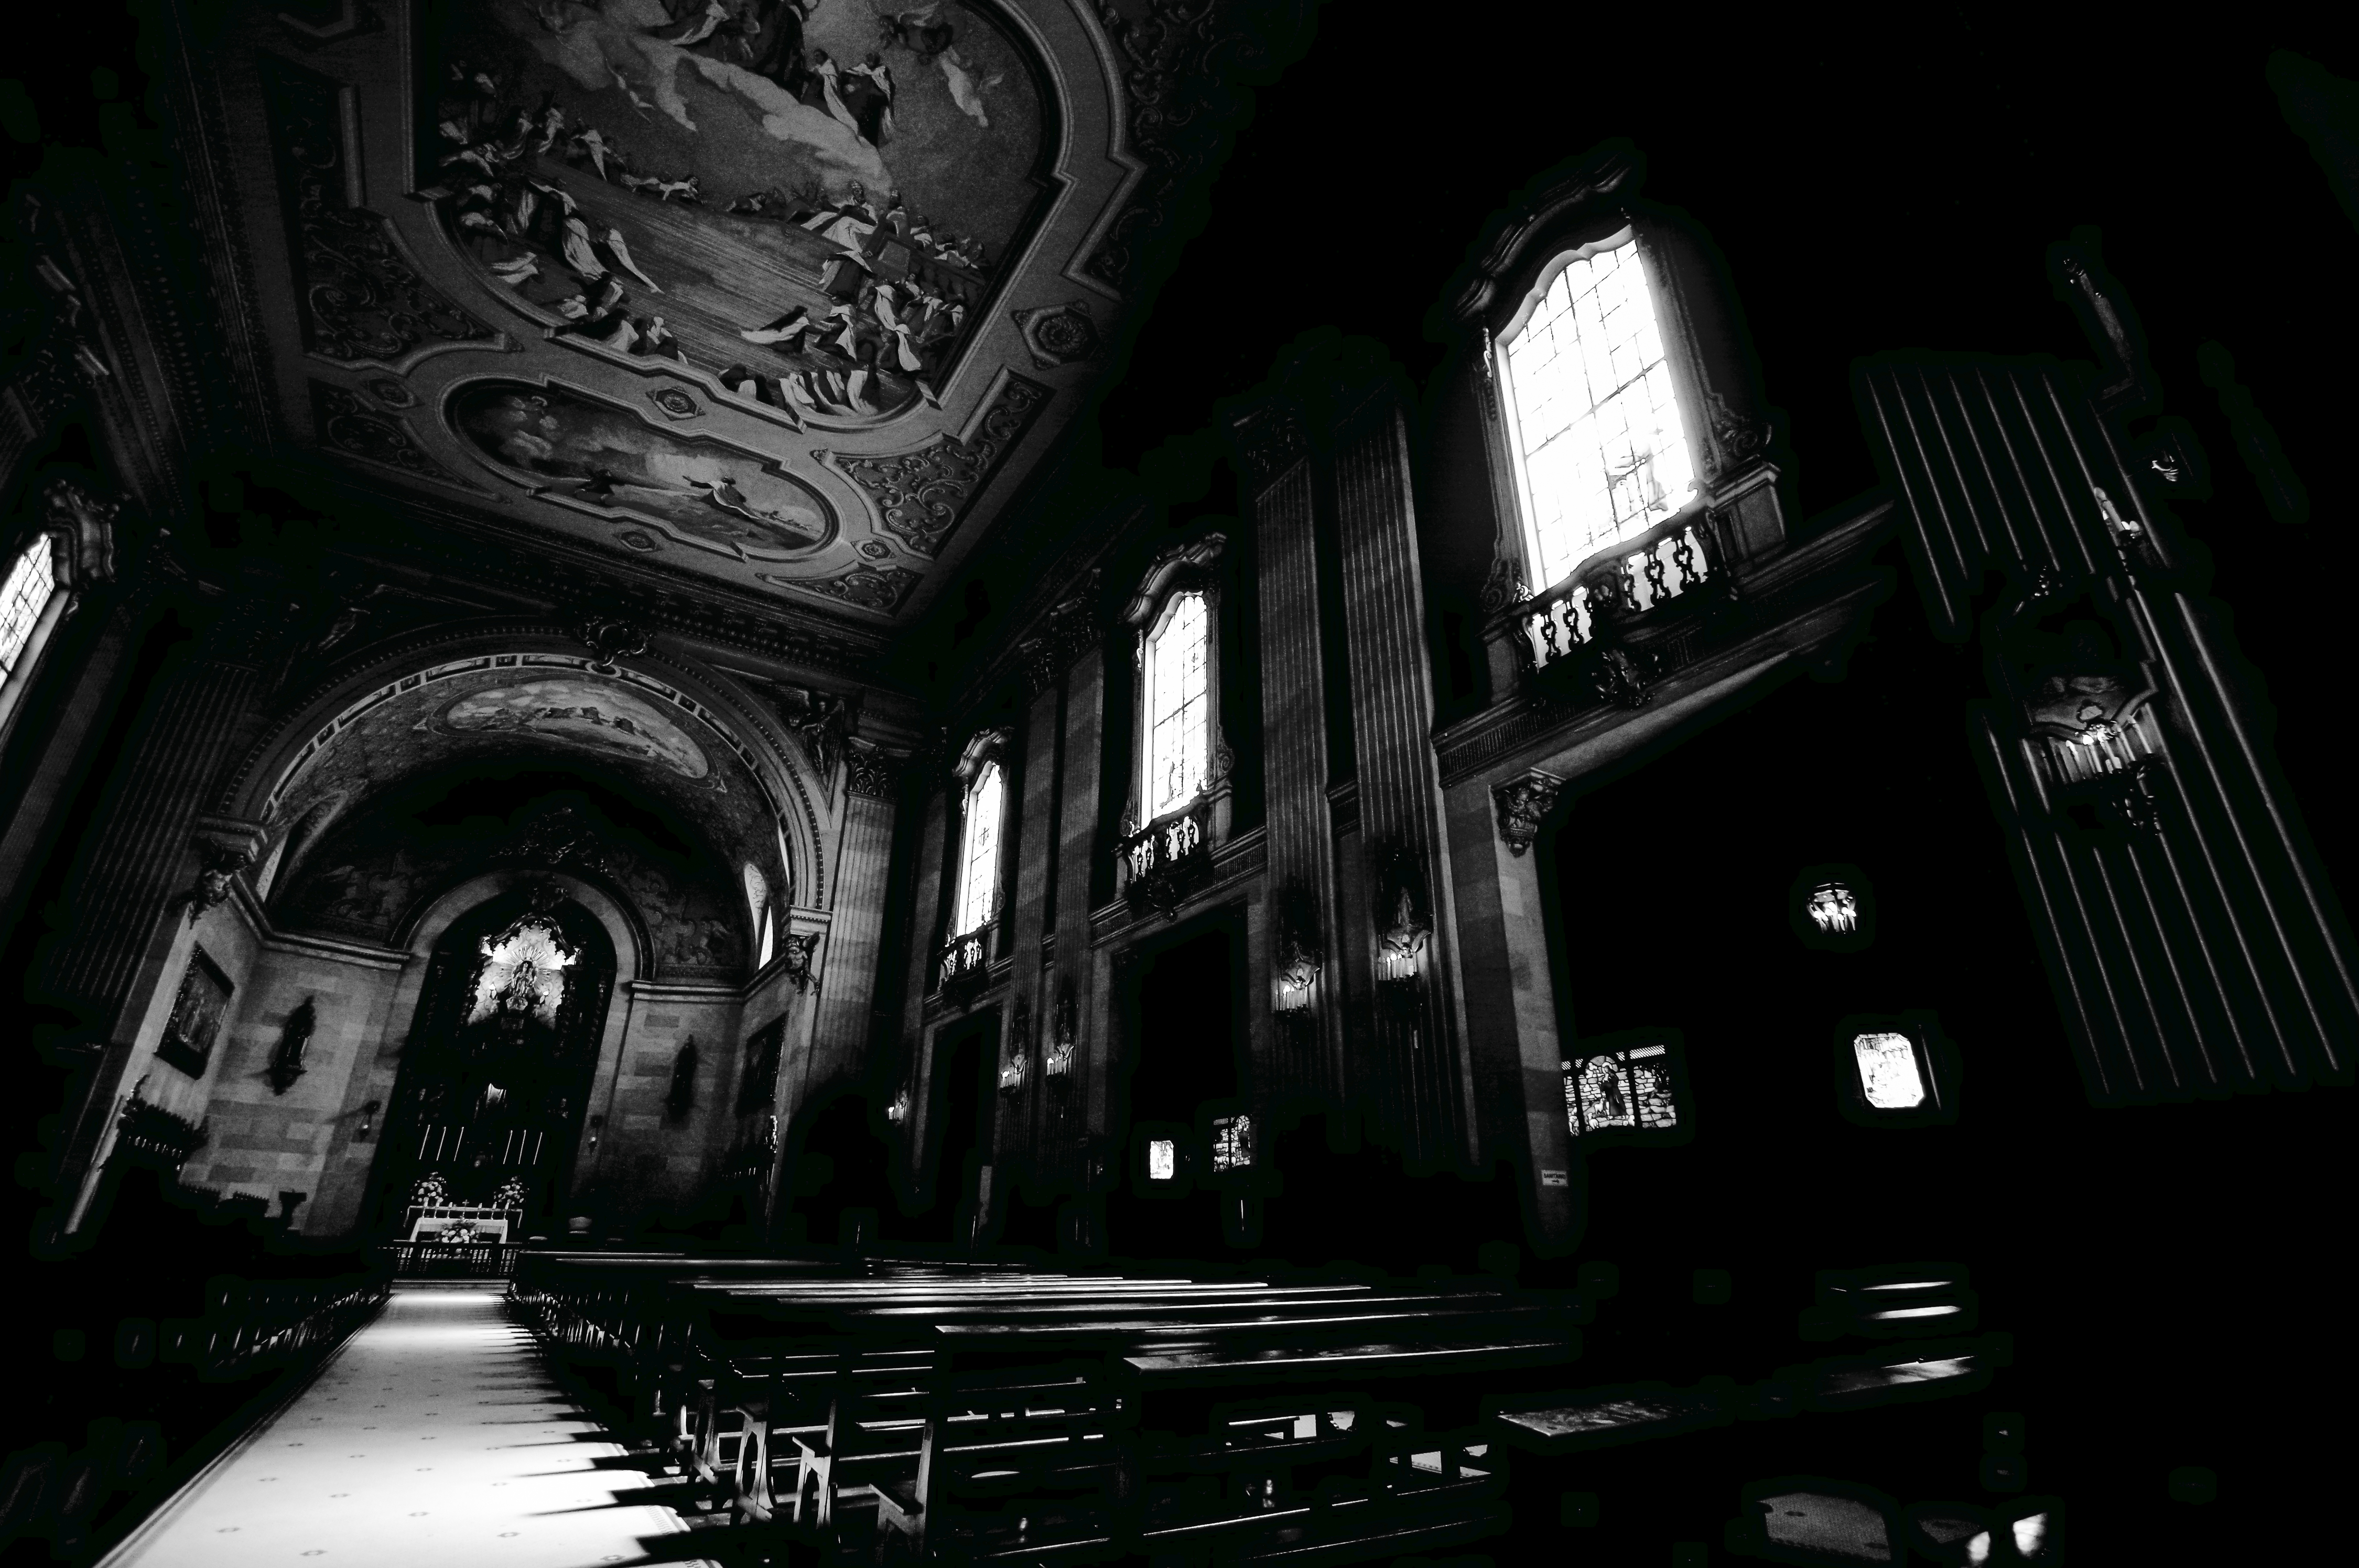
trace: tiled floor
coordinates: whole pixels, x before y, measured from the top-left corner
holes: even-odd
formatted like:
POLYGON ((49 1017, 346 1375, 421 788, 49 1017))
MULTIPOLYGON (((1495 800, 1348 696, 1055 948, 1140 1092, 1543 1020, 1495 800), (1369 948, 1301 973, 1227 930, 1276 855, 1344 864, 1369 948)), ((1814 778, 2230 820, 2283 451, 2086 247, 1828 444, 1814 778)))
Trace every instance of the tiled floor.
POLYGON ((650 1562, 700 1568, 679 1537, 687 1528, 670 1509, 647 1501, 647 1474, 615 1463, 625 1453, 571 1405, 549 1377, 526 1330, 510 1319, 497 1292, 400 1288, 380 1316, 348 1341, 309 1389, 233 1456, 176 1499, 103 1565, 110 1568, 261 1568, 279 1564, 380 1564, 394 1568, 574 1568, 650 1562))

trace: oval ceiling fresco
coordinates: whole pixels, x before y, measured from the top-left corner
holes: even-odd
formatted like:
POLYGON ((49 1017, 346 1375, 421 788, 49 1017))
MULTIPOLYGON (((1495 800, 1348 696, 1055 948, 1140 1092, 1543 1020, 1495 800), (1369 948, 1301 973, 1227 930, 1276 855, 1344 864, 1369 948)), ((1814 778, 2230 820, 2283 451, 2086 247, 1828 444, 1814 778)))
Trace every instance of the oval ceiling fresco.
POLYGON ((448 418, 460 434, 485 459, 527 485, 533 494, 602 515, 636 517, 685 543, 754 559, 791 560, 824 546, 837 532, 833 510, 811 488, 757 454, 711 437, 682 435, 566 388, 506 381, 464 384, 450 401, 448 418))
POLYGON ((553 320, 560 339, 626 355, 686 360, 798 416, 857 423, 909 410, 934 390, 977 325, 999 268, 1049 194, 1037 171, 1050 132, 1033 71, 1016 38, 980 7, 950 0, 894 10, 845 0, 461 0, 432 38, 418 181, 476 268, 553 320))

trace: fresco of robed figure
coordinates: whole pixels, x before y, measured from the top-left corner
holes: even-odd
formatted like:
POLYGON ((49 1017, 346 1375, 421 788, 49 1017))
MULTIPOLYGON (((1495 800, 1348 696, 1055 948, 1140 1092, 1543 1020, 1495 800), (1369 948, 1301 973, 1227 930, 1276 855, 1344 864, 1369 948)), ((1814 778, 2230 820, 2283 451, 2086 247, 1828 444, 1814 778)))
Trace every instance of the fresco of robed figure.
POLYGON ((978 6, 941 0, 913 9, 881 8, 868 0, 454 0, 432 28, 416 195, 433 203, 476 265, 550 321, 550 335, 625 356, 669 358, 712 372, 739 395, 821 422, 858 423, 904 412, 940 384, 980 314, 995 271, 1048 192, 1034 172, 1044 142, 1043 103, 1021 47, 978 6))
POLYGON ((531 492, 584 509, 643 518, 681 540, 745 558, 777 560, 801 557, 832 539, 836 529, 831 509, 814 492, 753 454, 706 438, 683 437, 563 389, 498 381, 470 384, 454 397, 450 414, 457 429, 492 462, 538 481, 531 492))

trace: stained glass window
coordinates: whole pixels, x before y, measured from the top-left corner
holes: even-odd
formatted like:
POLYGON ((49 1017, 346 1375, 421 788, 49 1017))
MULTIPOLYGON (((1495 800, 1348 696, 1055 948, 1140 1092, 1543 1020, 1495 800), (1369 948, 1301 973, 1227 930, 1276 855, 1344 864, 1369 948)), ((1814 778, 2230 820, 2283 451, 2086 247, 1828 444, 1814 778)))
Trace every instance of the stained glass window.
POLYGON ((1212 1127, 1212 1167, 1217 1173, 1245 1168, 1252 1163, 1252 1128, 1250 1116, 1245 1115, 1215 1119, 1212 1127))
POLYGON ((997 762, 985 762, 968 792, 965 804, 959 891, 955 907, 954 934, 962 935, 983 928, 995 917, 998 874, 998 856, 1004 802, 1004 775, 997 762))
POLYGON ((1147 1148, 1147 1173, 1150 1180, 1159 1182, 1175 1180, 1177 1169, 1177 1142, 1170 1139, 1156 1139, 1149 1141, 1147 1148))
POLYGON ((1144 823, 1189 803, 1202 788, 1207 764, 1209 617, 1205 595, 1191 591, 1176 595, 1165 610, 1157 630, 1147 638, 1143 673, 1147 701, 1147 752, 1140 819, 1144 823))
POLYGON ((506 1006, 529 1011, 553 1024, 564 988, 563 970, 576 960, 562 946, 554 927, 531 920, 497 943, 486 937, 482 949, 487 960, 478 979, 467 1022, 472 1023, 506 1006))
POLYGON ((1862 1033, 1854 1038, 1854 1050, 1864 1096, 1871 1108, 1890 1110, 1915 1109, 1924 1105, 1928 1094, 1914 1043, 1906 1034, 1889 1032, 1862 1033))
POLYGON ((0 687, 14 677, 27 651, 31 638, 57 585, 54 571, 54 547, 49 536, 42 534, 27 546, 10 568, 5 585, 0 585, 0 687))
POLYGON ((1569 1130, 1575 1138, 1616 1130, 1645 1132, 1677 1129, 1679 1118, 1671 1076, 1669 1047, 1658 1044, 1601 1054, 1562 1064, 1569 1130))
POLYGON ((766 880, 756 866, 748 862, 743 866, 742 873, 753 928, 756 934, 757 947, 756 968, 766 965, 774 954, 774 925, 766 880))
POLYGON ((1511 445, 1538 576, 1536 588, 1555 584, 1600 547, 1643 532, 1680 513, 1697 494, 1691 453, 1667 361, 1657 308, 1636 243, 1627 240, 1614 248, 1571 261, 1551 281, 1523 325, 1499 351, 1511 445))

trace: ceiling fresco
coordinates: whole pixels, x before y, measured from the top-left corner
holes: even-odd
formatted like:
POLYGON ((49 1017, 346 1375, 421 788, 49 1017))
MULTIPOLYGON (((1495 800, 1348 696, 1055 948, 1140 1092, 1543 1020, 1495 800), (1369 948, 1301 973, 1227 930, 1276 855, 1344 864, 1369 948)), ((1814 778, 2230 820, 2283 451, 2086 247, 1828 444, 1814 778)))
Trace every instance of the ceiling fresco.
POLYGON ((277 881, 268 902, 273 921, 281 927, 388 945, 398 942, 426 908, 452 887, 484 871, 505 867, 560 871, 599 881, 636 913, 652 950, 656 977, 667 979, 734 979, 741 977, 753 947, 752 912, 734 880, 700 856, 669 854, 591 808, 564 806, 535 813, 506 833, 487 835, 478 826, 429 827, 398 810, 364 807, 314 839, 299 866, 277 881))
POLYGON ((416 493, 427 511, 720 582, 818 633, 881 637, 926 608, 1082 402, 1125 303, 1100 252, 1133 232, 1142 163, 1130 150, 1135 71, 1091 0, 386 0, 382 22, 321 41, 249 0, 218 51, 222 156, 236 168, 249 315, 278 379, 274 419, 373 489, 416 493))
POLYGON ((772 406, 854 421, 905 411, 940 384, 990 291, 990 275, 1046 192, 1034 175, 1044 131, 1040 103, 1021 49, 980 12, 943 0, 903 18, 843 1, 487 0, 451 9, 427 46, 434 92, 420 162, 432 172, 421 189, 476 266, 574 344, 704 363, 772 406))
POLYGON ((579 656, 484 655, 453 662, 398 680, 356 701, 312 737, 273 788, 259 815, 278 838, 270 885, 282 888, 309 876, 322 843, 385 791, 431 768, 469 761, 494 764, 552 759, 613 775, 669 808, 726 865, 751 863, 792 903, 798 881, 782 861, 780 813, 797 806, 773 800, 768 785, 742 760, 732 739, 690 712, 680 694, 643 674, 616 667, 602 673, 579 656))

